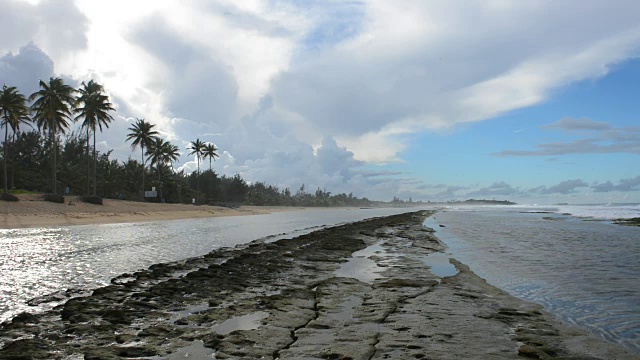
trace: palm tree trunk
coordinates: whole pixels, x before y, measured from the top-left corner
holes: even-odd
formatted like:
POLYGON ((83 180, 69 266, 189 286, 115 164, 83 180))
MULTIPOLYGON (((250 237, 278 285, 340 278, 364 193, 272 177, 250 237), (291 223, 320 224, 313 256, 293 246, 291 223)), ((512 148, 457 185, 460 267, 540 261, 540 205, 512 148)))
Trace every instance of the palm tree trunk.
POLYGON ((50 130, 50 139, 52 143, 53 153, 53 184, 52 189, 54 194, 57 194, 57 143, 55 135, 55 130, 50 130))
POLYGON ((142 166, 143 164, 142 173, 142 200, 144 203, 145 199, 145 172, 146 162, 144 158, 144 145, 141 144, 142 166))
POLYGON ((159 198, 159 202, 162 202, 162 186, 160 169, 160 165, 158 162, 157 166, 158 180, 158 188, 160 197, 159 198))
POLYGON ((8 133, 8 129, 9 125, 7 120, 7 122, 5 125, 5 131, 4 152, 4 156, 3 160, 4 166, 4 192, 8 194, 8 185, 7 164, 7 151, 8 133))
POLYGON ((199 156, 197 156, 197 176, 196 180, 197 184, 196 203, 198 203, 198 199, 197 198, 199 191, 199 179, 200 175, 199 170, 199 156))
POLYGON ((14 180, 15 168, 14 164, 15 144, 15 138, 16 132, 14 131, 12 135, 12 139, 11 144, 12 144, 11 149, 11 183, 10 188, 14 188, 14 180))
POLYGON ((86 193, 87 197, 90 193, 90 161, 89 150, 90 144, 89 133, 89 129, 87 126, 86 133, 86 155, 87 175, 87 184, 86 193))
MULTIPOLYGON (((213 177, 214 176, 211 176, 212 178, 210 183, 209 184, 209 201, 211 200, 212 196, 213 177)), ((210 156, 210 169, 211 175, 213 175, 212 168, 212 160, 210 156)))
POLYGON ((95 196, 97 195, 96 188, 97 184, 96 169, 97 165, 96 160, 96 133, 94 128, 93 131, 93 166, 93 176, 94 180, 93 187, 93 195, 95 196))

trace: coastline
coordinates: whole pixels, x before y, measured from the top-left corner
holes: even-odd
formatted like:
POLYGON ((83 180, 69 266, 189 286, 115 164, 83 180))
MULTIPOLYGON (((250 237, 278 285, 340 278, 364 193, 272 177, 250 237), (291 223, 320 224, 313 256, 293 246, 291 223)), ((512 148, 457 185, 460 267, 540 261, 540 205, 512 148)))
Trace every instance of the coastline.
POLYGON ((103 206, 80 202, 75 196, 68 196, 65 203, 61 204, 43 201, 39 195, 20 195, 20 202, 14 202, 0 201, 0 229, 7 229, 98 224, 123 223, 141 222, 231 216, 258 215, 276 212, 303 210, 307 208, 299 207, 253 206, 241 206, 234 208, 204 205, 170 204, 148 203, 122 200, 104 199, 103 206))
POLYGON ((179 358, 186 353, 232 359, 252 358, 381 359, 418 359, 423 358, 446 359, 473 358, 511 359, 520 356, 539 358, 639 359, 623 348, 561 323, 537 305, 516 298, 488 284, 462 263, 450 259, 458 274, 437 276, 434 267, 429 271, 424 259, 444 250, 444 246, 422 222, 429 212, 422 211, 373 219, 332 227, 294 238, 268 242, 257 242, 216 251, 203 256, 172 263, 154 265, 145 270, 113 279, 111 285, 95 290, 91 296, 73 298, 57 308, 42 314, 23 314, 0 326, 0 358, 73 358, 83 355, 87 359, 152 358, 179 358))

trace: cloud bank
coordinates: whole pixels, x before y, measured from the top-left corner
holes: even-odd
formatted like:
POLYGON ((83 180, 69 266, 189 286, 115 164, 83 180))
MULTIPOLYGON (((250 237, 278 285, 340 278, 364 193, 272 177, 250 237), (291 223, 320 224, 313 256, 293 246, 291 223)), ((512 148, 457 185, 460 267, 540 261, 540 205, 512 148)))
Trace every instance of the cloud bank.
POLYGON ((562 130, 581 134, 585 133, 588 137, 569 142, 564 142, 548 143, 536 145, 537 150, 507 150, 492 154, 496 156, 551 156, 573 154, 596 154, 621 153, 640 154, 640 127, 635 127, 613 128, 608 123, 590 120, 591 119, 579 119, 565 118, 544 126, 543 129, 552 130, 562 130))

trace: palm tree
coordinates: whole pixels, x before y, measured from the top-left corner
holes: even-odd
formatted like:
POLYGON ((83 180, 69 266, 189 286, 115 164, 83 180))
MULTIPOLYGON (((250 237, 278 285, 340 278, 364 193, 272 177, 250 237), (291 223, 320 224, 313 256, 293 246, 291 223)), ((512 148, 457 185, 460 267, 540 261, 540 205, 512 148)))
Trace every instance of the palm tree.
POLYGON ((180 157, 179 148, 178 146, 174 145, 169 142, 165 142, 163 149, 163 154, 165 162, 165 163, 169 163, 170 168, 171 167, 173 173, 173 163, 178 161, 179 157, 180 157))
MULTIPOLYGON (((210 171, 213 176, 212 168, 212 160, 215 160, 215 158, 219 158, 219 154, 218 156, 217 151, 218 150, 215 144, 209 143, 207 143, 204 148, 203 154, 204 158, 209 158, 210 164, 210 171)), ((212 184, 209 185, 209 198, 211 198, 212 188, 212 184)), ((212 178, 212 182, 213 184, 213 177, 212 178)))
POLYGON ((162 190, 161 167, 168 163, 172 166, 173 162, 177 162, 179 155, 179 148, 171 143, 160 138, 155 138, 150 144, 147 151, 147 155, 151 165, 156 167, 158 178, 160 193, 160 197, 162 200, 162 190))
POLYGON ((28 115, 30 113, 26 103, 26 99, 24 95, 17 91, 17 87, 7 87, 5 84, 0 92, 0 115, 2 120, 0 125, 5 127, 4 154, 4 192, 8 193, 7 153, 8 133, 10 126, 14 134, 19 127, 20 123, 28 124, 31 120, 28 115))
POLYGON ((158 137, 159 133, 153 129, 155 125, 145 121, 146 120, 136 118, 136 122, 132 126, 127 129, 131 132, 127 136, 127 141, 133 140, 131 144, 131 148, 134 149, 139 145, 141 149, 143 169, 142 178, 142 198, 144 202, 144 195, 145 183, 144 176, 146 168, 145 151, 145 147, 148 148, 154 140, 158 137))
POLYGON ((57 147, 58 143, 57 138, 58 133, 64 134, 69 127, 69 121, 71 113, 71 108, 74 103, 73 88, 65 84, 61 78, 55 78, 51 77, 48 83, 41 80, 39 81, 40 90, 30 95, 29 100, 34 102, 31 107, 34 112, 34 119, 39 129, 47 131, 50 137, 53 156, 53 193, 57 193, 57 147))
POLYGON ((197 203, 197 193, 199 193, 199 174, 200 176, 199 167, 199 163, 205 149, 205 143, 199 140, 199 138, 195 140, 197 141, 193 141, 188 145, 188 150, 192 151, 188 154, 191 155, 195 154, 197 158, 197 175, 196 180, 197 186, 196 201, 197 203))
POLYGON ((93 195, 96 196, 96 126, 102 131, 103 124, 107 129, 113 118, 108 112, 115 111, 108 99, 108 96, 103 95, 103 86, 91 80, 88 83, 82 82, 82 86, 78 91, 80 95, 76 102, 76 108, 74 112, 79 113, 74 120, 77 121, 82 118, 85 118, 81 126, 86 129, 87 135, 87 148, 86 152, 87 160, 87 195, 89 192, 89 130, 93 131, 93 153, 94 171, 93 176, 94 180, 93 195))

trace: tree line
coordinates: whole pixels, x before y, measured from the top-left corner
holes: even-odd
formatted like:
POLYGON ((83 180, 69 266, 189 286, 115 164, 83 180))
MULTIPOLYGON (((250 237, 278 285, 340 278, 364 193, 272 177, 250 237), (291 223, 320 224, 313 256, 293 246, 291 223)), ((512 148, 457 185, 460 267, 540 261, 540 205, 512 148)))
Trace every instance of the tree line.
POLYGON ((108 128, 113 119, 111 115, 115 110, 102 86, 94 81, 82 82, 79 89, 74 89, 59 78, 50 78, 48 82, 39 81, 39 90, 27 97, 19 92, 16 87, 3 86, 0 92, 0 129, 4 130, 3 150, 1 156, 4 192, 2 199, 11 200, 10 190, 16 190, 106 198, 171 202, 176 203, 199 203, 299 206, 371 206, 370 200, 355 197, 351 194, 333 194, 319 188, 313 193, 306 192, 304 185, 294 194, 287 188, 283 189, 260 182, 250 184, 239 176, 217 176, 211 163, 218 157, 218 148, 213 144, 196 139, 187 146, 190 155, 196 155, 197 170, 191 173, 174 170, 173 165, 181 155, 179 147, 162 138, 154 125, 143 119, 136 119, 128 129, 126 140, 134 151, 140 148, 140 161, 130 158, 126 161, 110 159, 111 151, 102 154, 96 150, 96 134, 108 128), (78 131, 69 132, 71 123, 77 122, 81 125, 78 131), (209 168, 201 172, 201 161, 209 160, 209 168), (157 191, 145 197, 145 191, 154 187, 157 191))

